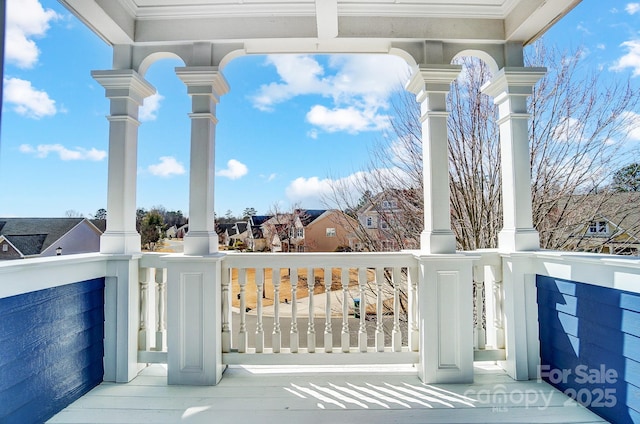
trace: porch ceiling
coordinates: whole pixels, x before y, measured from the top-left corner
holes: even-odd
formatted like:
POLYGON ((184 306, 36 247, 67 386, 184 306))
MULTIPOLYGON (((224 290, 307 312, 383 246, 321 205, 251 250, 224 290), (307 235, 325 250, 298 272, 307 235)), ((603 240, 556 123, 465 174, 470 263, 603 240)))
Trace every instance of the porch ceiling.
POLYGON ((160 44, 205 41, 220 43, 246 43, 252 40, 289 40, 306 41, 309 46, 319 42, 338 43, 348 40, 408 41, 441 40, 447 42, 480 43, 501 43, 507 41, 527 43, 538 37, 557 20, 578 4, 579 0, 310 0, 59 0, 109 44, 160 44))

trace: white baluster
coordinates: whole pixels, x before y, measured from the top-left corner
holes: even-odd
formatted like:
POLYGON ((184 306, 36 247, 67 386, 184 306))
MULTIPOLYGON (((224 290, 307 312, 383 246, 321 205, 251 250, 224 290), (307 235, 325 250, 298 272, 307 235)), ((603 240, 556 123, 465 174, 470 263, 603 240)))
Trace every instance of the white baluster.
POLYGON ((504 296, 502 276, 502 268, 500 264, 499 266, 491 266, 494 275, 493 282, 494 310, 494 323, 496 343, 496 348, 501 349, 505 348, 504 312, 504 296))
POLYGON ((273 353, 279 353, 281 349, 281 329, 279 312, 280 296, 281 272, 280 268, 272 268, 272 279, 274 290, 274 326, 272 336, 272 349, 273 353))
POLYGON ((166 332, 166 309, 167 305, 166 282, 167 273, 165 268, 156 268, 155 271, 156 295, 156 337, 155 350, 160 351, 165 351, 167 343, 166 332))
POLYGON ((348 323, 349 315, 349 284, 350 280, 349 275, 349 268, 342 268, 341 275, 341 282, 343 294, 342 316, 342 320, 341 343, 342 352, 347 353, 350 351, 350 345, 349 322, 348 323))
POLYGON ((231 292, 230 288, 231 278, 230 269, 223 265, 221 272, 222 279, 221 283, 222 297, 222 352, 227 353, 231 352, 231 339, 230 316, 230 312, 231 292))
POLYGON ((400 314, 401 310, 400 299, 400 284, 402 280, 402 271, 400 267, 394 267, 393 270, 392 278, 394 301, 394 309, 393 313, 394 319, 392 334, 392 347, 394 352, 400 352, 402 349, 402 332, 400 326, 400 314))
POLYGON ((138 349, 145 352, 148 348, 147 337, 148 306, 148 294, 149 268, 139 268, 139 318, 138 341, 138 349))
POLYGON ((331 319, 331 296, 332 274, 332 268, 325 268, 324 271, 325 296, 326 300, 325 309, 325 319, 324 342, 324 349, 326 353, 332 352, 333 345, 333 341, 331 319))
POLYGON ((484 320, 484 266, 480 265, 475 265, 473 268, 473 273, 475 292, 474 319, 475 323, 474 334, 474 347, 478 349, 485 349, 486 345, 486 336, 485 329, 483 324, 484 320))
POLYGON ((367 268, 359 268, 358 273, 359 295, 360 295, 359 312, 360 319, 358 335, 358 344, 360 352, 367 352, 367 343, 366 314, 366 303, 365 290, 367 282, 367 268))
POLYGON ((315 334, 314 311, 314 295, 315 277, 313 268, 307 268, 307 280, 309 301, 308 314, 309 317, 307 335, 307 347, 309 353, 314 353, 316 344, 315 334))
POLYGON ((419 352, 419 335, 420 337, 418 322, 419 322, 418 311, 418 267, 410 267, 407 269, 409 294, 408 298, 409 306, 408 304, 409 311, 408 315, 409 321, 408 326, 409 332, 408 337, 410 350, 413 352, 419 352))
POLYGON ((375 342, 376 350, 379 352, 384 352, 384 330, 382 318, 383 318, 383 295, 382 291, 383 285, 386 280, 385 272, 385 268, 376 268, 376 319, 375 342))
POLYGON ((264 278, 265 270, 262 268, 256 268, 255 271, 256 295, 257 303, 257 320, 256 331, 255 348, 256 353, 262 353, 264 350, 264 340, 263 317, 263 306, 264 284, 264 278))
POLYGON ((297 353, 299 348, 299 339, 297 317, 297 294, 298 276, 298 272, 297 268, 290 268, 290 276, 291 294, 292 298, 291 302, 292 314, 291 312, 292 320, 290 334, 290 349, 291 353, 297 353))
POLYGON ((238 352, 241 353, 246 353, 248 344, 248 335, 246 323, 246 286, 247 282, 246 275, 246 269, 241 267, 238 271, 238 278, 240 298, 240 322, 239 329, 238 352))

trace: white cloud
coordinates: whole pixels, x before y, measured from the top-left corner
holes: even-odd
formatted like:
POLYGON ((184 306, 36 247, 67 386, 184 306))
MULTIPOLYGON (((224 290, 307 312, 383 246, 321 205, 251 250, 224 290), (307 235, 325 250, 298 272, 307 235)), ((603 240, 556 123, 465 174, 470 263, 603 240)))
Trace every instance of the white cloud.
POLYGON ((7 63, 13 64, 21 68, 31 68, 37 63, 40 52, 33 38, 36 37, 41 37, 45 35, 50 26, 50 22, 61 18, 56 12, 50 9, 44 9, 38 0, 15 0, 13 1, 8 1, 6 7, 6 32, 5 55, 7 63))
POLYGON ((153 121, 157 119, 157 114, 160 108, 161 101, 165 98, 158 93, 156 93, 151 96, 145 98, 142 106, 139 111, 139 120, 144 122, 145 121, 153 121))
POLYGON ((248 169, 246 165, 234 159, 230 159, 227 163, 227 168, 217 172, 216 175, 229 178, 233 180, 238 179, 242 177, 248 173, 248 169))
POLYGON ((285 191, 287 197, 292 204, 303 204, 307 207, 318 206, 326 206, 327 201, 331 202, 334 191, 339 193, 340 200, 352 204, 356 204, 365 188, 376 192, 389 187, 396 187, 401 188, 406 187, 411 178, 401 168, 383 168, 367 171, 360 171, 344 177, 335 179, 329 178, 321 179, 317 176, 309 177, 298 177, 289 184, 285 191))
POLYGON ((553 130, 552 137, 558 141, 567 142, 572 141, 576 141, 576 142, 581 140, 584 132, 584 123, 577 119, 570 117, 565 117, 560 120, 557 126, 553 130))
MULTIPOLYGON (((312 55, 274 55, 268 57, 267 64, 275 66, 281 81, 261 86, 257 94, 252 98, 254 107, 264 111, 273 111, 276 105, 298 96, 307 95, 315 95, 331 99, 332 105, 314 105, 307 114, 307 121, 327 131, 347 131, 352 133, 377 130, 386 126, 387 116, 379 111, 389 108, 388 98, 409 76, 409 67, 405 62, 396 57, 384 55, 339 55, 330 57, 326 70, 312 55)), ((311 139, 318 136, 318 132, 308 132, 311 139)))
POLYGON ((300 177, 292 181, 286 189, 286 195, 292 203, 298 203, 302 204, 317 203, 318 200, 331 193, 333 180, 327 179, 320 179, 316 176, 308 178, 300 177))
POLYGON ((276 173, 272 173, 268 175, 261 174, 260 177, 260 178, 264 179, 268 182, 270 182, 276 179, 277 175, 276 173))
POLYGON ((640 3, 635 2, 633 3, 628 3, 625 8, 626 12, 630 14, 631 15, 633 15, 639 12, 640 10, 640 3))
POLYGON ((634 141, 640 141, 640 114, 632 111, 626 111, 621 113, 619 117, 622 121, 626 131, 629 140, 634 141))
POLYGON ((160 163, 148 166, 148 170, 152 175, 166 178, 177 175, 183 175, 186 171, 182 163, 178 162, 174 157, 168 156, 159 157, 160 163))
POLYGON ((609 69, 615 71, 622 71, 628 68, 632 69, 634 77, 640 76, 640 40, 630 40, 625 42, 620 45, 627 49, 627 54, 624 55, 609 69))
POLYGON ((101 161, 107 157, 107 152, 105 151, 92 148, 88 150, 77 146, 75 149, 69 149, 59 144, 42 144, 35 147, 28 144, 24 144, 19 147, 20 152, 27 154, 32 154, 38 158, 46 158, 51 153, 58 154, 59 158, 64 161, 78 160, 101 161))
POLYGON ((32 86, 30 81, 14 78, 4 78, 4 100, 8 103, 13 105, 13 108, 18 114, 32 118, 37 119, 47 116, 54 116, 57 112, 55 101, 49 98, 48 94, 44 91, 37 90, 32 86))
POLYGON ((388 127, 389 123, 386 115, 377 114, 375 109, 363 110, 359 110, 352 106, 345 108, 337 108, 330 110, 321 105, 316 105, 307 113, 306 118, 308 122, 323 129, 328 132, 333 132, 344 131, 354 134, 363 131, 379 130, 388 127))

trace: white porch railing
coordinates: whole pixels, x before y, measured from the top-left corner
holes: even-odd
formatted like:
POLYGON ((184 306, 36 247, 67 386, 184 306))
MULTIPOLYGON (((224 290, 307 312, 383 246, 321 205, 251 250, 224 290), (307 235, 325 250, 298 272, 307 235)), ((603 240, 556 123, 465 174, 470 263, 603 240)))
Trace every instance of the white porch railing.
POLYGON ((251 363, 330 363, 403 362, 416 363, 418 350, 417 293, 418 264, 414 256, 408 253, 343 254, 339 253, 298 254, 230 253, 222 261, 222 340, 223 362, 228 364, 251 363), (321 353, 334 353, 328 356, 321 353))

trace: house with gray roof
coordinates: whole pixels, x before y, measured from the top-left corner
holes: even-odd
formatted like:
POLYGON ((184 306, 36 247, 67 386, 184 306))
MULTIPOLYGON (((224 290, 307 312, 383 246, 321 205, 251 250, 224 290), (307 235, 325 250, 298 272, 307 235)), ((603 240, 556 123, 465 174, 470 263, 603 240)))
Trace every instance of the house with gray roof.
POLYGON ((95 252, 99 251, 100 238, 102 231, 93 223, 85 218, 0 218, 0 260, 29 258, 95 252))

